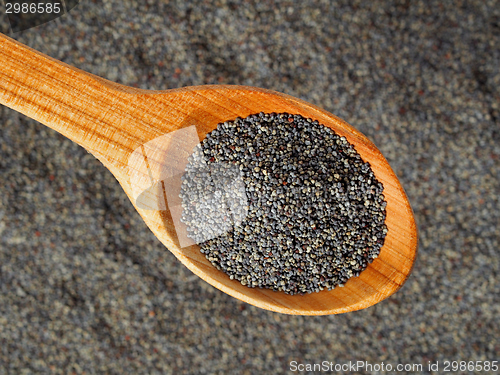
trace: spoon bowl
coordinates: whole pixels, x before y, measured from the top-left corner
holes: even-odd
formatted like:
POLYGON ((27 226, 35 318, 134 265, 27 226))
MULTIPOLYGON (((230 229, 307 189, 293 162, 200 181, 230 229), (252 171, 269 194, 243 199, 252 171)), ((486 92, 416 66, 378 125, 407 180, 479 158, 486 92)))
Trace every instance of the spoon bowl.
MULTIPOLYGON (((402 286, 411 272, 417 251, 417 232, 412 210, 402 187, 387 161, 373 143, 358 131, 339 118, 309 103, 287 95, 254 87, 219 85, 198 86, 162 91, 143 90, 120 85, 69 66, 29 48, 0 34, 0 103, 40 122, 57 131, 82 146, 99 159, 114 175, 147 225, 163 244, 190 270, 204 280, 229 295, 256 306, 269 310, 288 314, 307 315, 337 314, 362 309, 373 305, 393 294, 402 286), (131 161, 137 153, 146 154, 144 147, 160 137, 189 128, 194 129, 199 142, 220 123, 260 112, 299 114, 306 118, 311 118, 332 129, 354 146, 364 161, 369 162, 376 177, 383 185, 386 202, 386 223, 388 232, 378 257, 357 277, 350 278, 344 287, 303 295, 291 295, 266 289, 246 287, 213 266, 200 251, 198 245, 183 246, 176 218, 177 214, 170 205, 146 204, 159 198, 154 192, 144 206, 138 200, 137 189, 141 181, 149 181, 151 186, 161 184, 152 171, 164 169, 166 165, 164 153, 149 158, 146 169, 131 161)), ((186 145, 186 152, 193 147, 186 145)))

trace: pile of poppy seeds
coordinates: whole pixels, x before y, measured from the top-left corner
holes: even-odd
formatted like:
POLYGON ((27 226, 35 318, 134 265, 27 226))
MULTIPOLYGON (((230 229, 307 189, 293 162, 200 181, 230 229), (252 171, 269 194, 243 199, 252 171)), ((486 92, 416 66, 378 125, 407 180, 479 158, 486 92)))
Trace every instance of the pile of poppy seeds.
POLYGON ((375 177, 370 165, 363 161, 352 145, 329 128, 299 115, 262 113, 222 123, 206 137, 194 153, 189 157, 181 188, 183 212, 181 221, 186 224, 189 237, 199 244, 201 251, 214 266, 248 287, 261 287, 292 294, 309 293, 344 285, 350 277, 358 276, 379 254, 387 232, 385 223, 386 211, 382 185, 375 177))

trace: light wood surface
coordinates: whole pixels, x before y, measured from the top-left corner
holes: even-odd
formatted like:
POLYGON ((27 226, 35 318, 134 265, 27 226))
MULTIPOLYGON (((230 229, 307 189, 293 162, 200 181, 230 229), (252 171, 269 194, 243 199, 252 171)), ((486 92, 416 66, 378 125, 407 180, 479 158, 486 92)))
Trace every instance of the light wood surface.
MULTIPOLYGON (((69 66, 33 50, 0 34, 0 103, 40 122, 62 134, 82 146, 99 159, 114 175, 148 226, 163 244, 189 269, 208 283, 236 298, 265 309, 289 314, 314 315, 342 313, 366 308, 383 300, 398 290, 410 274, 417 252, 417 231, 412 211, 404 191, 387 161, 371 141, 344 121, 321 109, 294 97, 254 87, 236 86, 201 86, 162 91, 150 91, 131 88, 111 82, 69 66), (379 255, 359 277, 351 278, 346 284, 331 291, 292 296, 271 290, 245 287, 211 265, 195 245, 181 248, 169 208, 150 210, 137 207, 134 195, 134 180, 129 176, 147 172, 129 164, 131 155, 149 142, 166 134, 195 125, 200 141, 219 123, 261 112, 286 112, 312 118, 331 128, 338 134, 347 138, 364 160, 369 162, 378 180, 382 182, 387 203, 387 237, 379 255)), ((162 160, 151 161, 161 166, 162 160)))

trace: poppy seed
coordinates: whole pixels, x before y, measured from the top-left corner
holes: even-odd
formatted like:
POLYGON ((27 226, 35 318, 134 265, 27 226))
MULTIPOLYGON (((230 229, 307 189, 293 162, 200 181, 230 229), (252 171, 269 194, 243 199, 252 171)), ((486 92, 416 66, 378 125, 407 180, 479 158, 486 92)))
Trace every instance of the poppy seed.
POLYGON ((267 113, 261 113, 219 124, 203 141, 188 160, 180 195, 183 207, 182 220, 187 226, 188 236, 198 243, 201 251, 214 266, 248 287, 261 287, 292 294, 309 293, 344 285, 350 277, 358 276, 379 254, 387 232, 385 223, 386 211, 382 185, 376 178, 369 164, 364 161, 345 137, 340 137, 331 129, 299 115, 267 113), (239 177, 241 182, 237 189, 227 187, 236 185, 239 177))

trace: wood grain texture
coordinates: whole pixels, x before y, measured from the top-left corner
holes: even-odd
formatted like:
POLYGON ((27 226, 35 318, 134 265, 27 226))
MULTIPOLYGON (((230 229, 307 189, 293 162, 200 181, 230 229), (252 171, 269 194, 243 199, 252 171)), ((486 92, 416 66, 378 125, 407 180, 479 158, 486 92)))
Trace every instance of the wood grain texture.
MULTIPOLYGON (((315 315, 342 313, 366 308, 388 297, 401 287, 411 272, 417 251, 417 231, 411 207, 403 189, 387 161, 371 141, 338 117, 299 99, 275 92, 254 87, 234 86, 202 86, 162 91, 149 91, 126 87, 76 69, 33 50, 0 34, 0 103, 20 112, 52 128, 85 148, 99 159, 115 176, 148 226, 164 245, 191 271, 217 288, 241 300, 265 309, 288 314, 315 315), (261 112, 287 112, 314 119, 331 128, 338 134, 347 138, 364 160, 369 162, 378 180, 382 182, 387 203, 386 223, 388 232, 379 256, 359 277, 351 278, 346 284, 331 291, 293 296, 265 289, 247 288, 214 268, 200 252, 198 246, 180 247, 169 208, 158 210, 148 210, 137 207, 130 178, 132 166, 128 165, 131 154, 145 144, 163 135, 194 125, 200 141, 221 122, 261 112)), ((151 160, 152 163, 162 164, 163 160, 151 160)))

